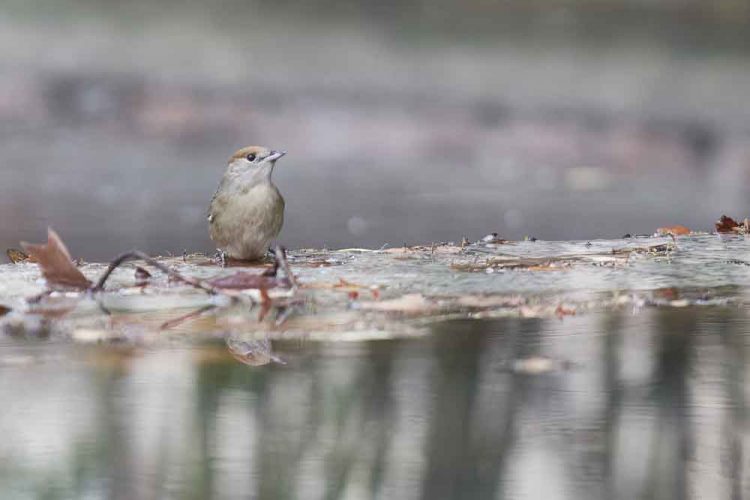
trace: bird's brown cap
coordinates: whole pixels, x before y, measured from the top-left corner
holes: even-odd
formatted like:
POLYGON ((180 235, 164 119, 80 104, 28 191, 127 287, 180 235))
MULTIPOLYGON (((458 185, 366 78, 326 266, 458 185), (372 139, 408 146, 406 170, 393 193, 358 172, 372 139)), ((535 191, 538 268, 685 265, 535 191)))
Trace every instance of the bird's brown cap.
POLYGON ((245 158, 247 155, 252 154, 263 157, 263 156, 267 156, 271 153, 270 149, 260 146, 248 146, 240 149, 235 152, 229 160, 229 163, 241 158, 245 158))

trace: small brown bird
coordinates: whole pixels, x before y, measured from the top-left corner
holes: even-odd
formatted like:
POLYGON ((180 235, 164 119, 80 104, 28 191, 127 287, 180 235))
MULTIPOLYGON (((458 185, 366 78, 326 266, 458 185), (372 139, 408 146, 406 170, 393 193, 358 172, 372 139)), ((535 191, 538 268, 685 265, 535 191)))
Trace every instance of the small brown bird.
POLYGON ((210 237, 228 257, 241 260, 259 260, 265 256, 271 243, 278 235, 283 225, 285 202, 277 188, 272 182, 271 177, 275 162, 287 153, 283 151, 275 151, 261 146, 249 146, 239 150, 230 158, 228 167, 210 204, 208 216, 210 237))

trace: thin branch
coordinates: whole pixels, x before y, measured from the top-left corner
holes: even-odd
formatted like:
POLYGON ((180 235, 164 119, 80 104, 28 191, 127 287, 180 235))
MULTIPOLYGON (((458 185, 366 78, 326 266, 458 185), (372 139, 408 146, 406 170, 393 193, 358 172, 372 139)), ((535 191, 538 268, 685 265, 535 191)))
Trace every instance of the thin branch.
POLYGON ((134 260, 142 260, 155 267, 174 279, 182 282, 194 287, 215 295, 221 294, 235 297, 238 295, 215 287, 202 280, 181 274, 141 251, 136 250, 122 254, 112 261, 105 272, 91 290, 95 292, 102 291, 106 282, 113 271, 126 262, 134 260))
POLYGON ((26 302, 29 304, 36 304, 40 303, 42 299, 51 295, 55 291, 50 289, 47 289, 42 292, 38 294, 31 297, 26 298, 26 302))
POLYGON ((209 304, 200 308, 189 313, 170 320, 168 320, 161 324, 159 328, 162 330, 172 328, 192 319, 195 319, 199 317, 203 316, 203 314, 216 308, 217 306, 213 304, 209 304))

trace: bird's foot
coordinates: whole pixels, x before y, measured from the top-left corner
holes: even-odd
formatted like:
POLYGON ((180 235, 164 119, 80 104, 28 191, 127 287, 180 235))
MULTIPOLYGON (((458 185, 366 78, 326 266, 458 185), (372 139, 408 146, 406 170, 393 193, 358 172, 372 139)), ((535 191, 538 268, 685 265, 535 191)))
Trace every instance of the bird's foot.
POLYGON ((227 267, 228 256, 224 250, 218 249, 217 250, 214 256, 214 261, 215 259, 216 263, 222 267, 227 267))

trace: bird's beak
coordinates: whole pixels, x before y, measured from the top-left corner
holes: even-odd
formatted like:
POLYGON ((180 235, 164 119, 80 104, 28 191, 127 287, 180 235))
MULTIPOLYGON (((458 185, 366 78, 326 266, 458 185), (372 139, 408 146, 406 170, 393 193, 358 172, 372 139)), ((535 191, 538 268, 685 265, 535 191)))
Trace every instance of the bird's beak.
POLYGON ((266 161, 275 161, 282 157, 286 154, 286 151, 271 151, 271 153, 266 159, 266 161))

